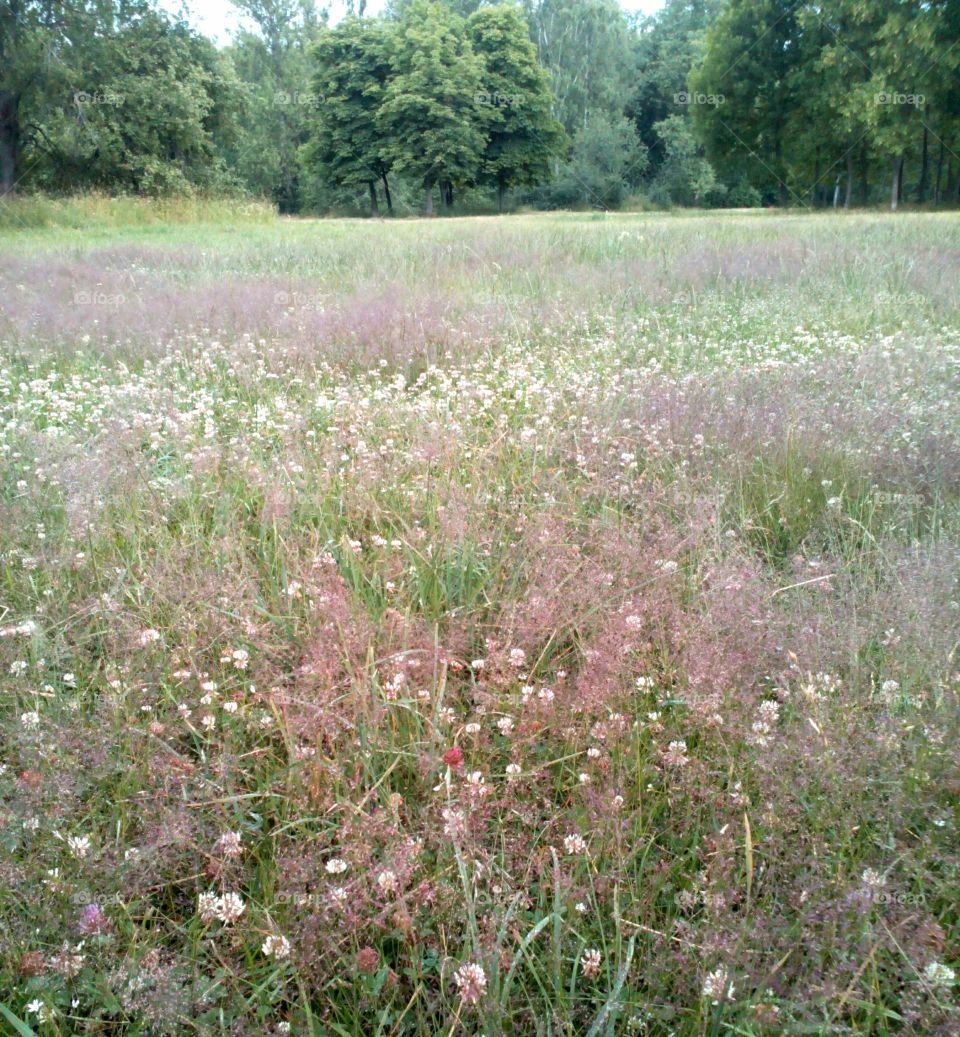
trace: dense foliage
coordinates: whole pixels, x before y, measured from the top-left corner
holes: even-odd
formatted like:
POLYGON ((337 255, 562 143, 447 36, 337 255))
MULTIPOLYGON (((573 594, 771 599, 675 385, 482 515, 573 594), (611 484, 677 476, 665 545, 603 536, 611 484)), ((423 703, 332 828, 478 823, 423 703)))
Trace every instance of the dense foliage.
POLYGON ((0 185, 2 191, 91 189, 152 194, 239 190, 267 198, 287 212, 345 209, 399 210, 464 203, 475 209, 511 203, 611 208, 638 194, 658 204, 727 205, 955 204, 960 198, 960 1, 829 0, 817 4, 784 0, 670 0, 654 18, 632 19, 612 0, 532 0, 482 5, 470 0, 397 0, 378 18, 364 17, 364 6, 334 25, 313 0, 234 0, 246 27, 221 49, 149 0, 0 0, 0 185))

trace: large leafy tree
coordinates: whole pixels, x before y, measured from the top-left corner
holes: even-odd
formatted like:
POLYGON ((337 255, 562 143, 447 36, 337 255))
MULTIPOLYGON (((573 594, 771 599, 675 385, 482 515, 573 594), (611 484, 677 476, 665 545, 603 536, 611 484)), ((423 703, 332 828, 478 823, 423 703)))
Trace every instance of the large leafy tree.
POLYGON ((753 184, 783 203, 789 201, 788 170, 789 130, 800 100, 792 77, 800 57, 797 10, 793 0, 731 0, 708 33, 702 63, 692 71, 689 81, 691 100, 714 99, 690 105, 695 125, 712 163, 726 173, 746 172, 753 184))
POLYGON ((487 120, 486 143, 482 159, 482 176, 497 186, 499 207, 502 212, 505 189, 510 186, 535 184, 549 178, 551 158, 561 155, 566 139, 562 126, 551 114, 553 99, 547 72, 538 64, 536 50, 530 39, 527 26, 518 8, 505 4, 478 9, 468 20, 468 32, 474 50, 484 63, 483 90, 478 100, 490 108, 487 120))
POLYGON ((384 157, 398 169, 419 180, 425 193, 425 211, 432 213, 433 188, 439 184, 445 205, 452 201, 452 185, 474 183, 481 172, 488 110, 478 103, 483 89, 483 62, 472 50, 463 19, 441 4, 425 0, 413 0, 391 39, 391 77, 377 116, 377 128, 384 138, 384 157))
POLYGON ((378 213, 377 182, 382 183, 388 208, 393 209, 388 178, 391 162, 385 142, 377 127, 377 116, 390 74, 390 25, 377 21, 366 22, 352 16, 333 28, 321 31, 314 49, 316 68, 312 82, 317 99, 314 132, 306 151, 308 157, 330 182, 340 187, 365 186, 369 192, 372 214, 378 213))
POLYGON ((244 88, 246 117, 234 147, 228 157, 242 182, 251 190, 273 198, 282 211, 295 212, 300 208, 300 150, 307 140, 314 99, 309 87, 311 68, 309 52, 318 31, 318 20, 314 0, 233 0, 234 4, 255 26, 254 31, 240 31, 228 52, 244 88))
POLYGON ((631 72, 631 34, 626 15, 616 0, 526 0, 529 20, 541 63, 548 69, 557 101, 555 114, 571 137, 587 126, 593 116, 601 116, 613 122, 622 114, 629 91, 631 72))
MULTIPOLYGON (((92 39, 98 12, 89 10, 86 3, 67 0, 4 0, 0 5, 0 194, 12 193, 24 175, 24 152, 32 146, 43 147, 40 121, 67 97, 76 72, 74 65, 86 42, 92 39)), ((104 11, 104 21, 110 11, 104 11)))
POLYGON ((195 186, 222 186, 226 180, 222 155, 235 126, 239 97, 230 65, 206 39, 139 0, 51 5, 21 0, 16 10, 6 9, 2 45, 12 56, 3 73, 4 146, 5 188, 10 189, 19 178, 32 185, 58 189, 98 187, 146 192, 186 191, 195 186))

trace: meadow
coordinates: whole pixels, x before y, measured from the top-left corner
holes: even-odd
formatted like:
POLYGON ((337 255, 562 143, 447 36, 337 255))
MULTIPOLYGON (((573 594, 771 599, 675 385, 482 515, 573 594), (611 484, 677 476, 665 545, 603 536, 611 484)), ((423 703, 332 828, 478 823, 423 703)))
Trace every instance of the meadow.
POLYGON ((960 680, 960 221, 952 214, 565 214, 401 222, 278 220, 256 210, 220 220, 98 220, 0 231, 0 1033, 44 1036, 141 1034, 554 1037, 957 1034, 960 870, 957 694, 960 680))

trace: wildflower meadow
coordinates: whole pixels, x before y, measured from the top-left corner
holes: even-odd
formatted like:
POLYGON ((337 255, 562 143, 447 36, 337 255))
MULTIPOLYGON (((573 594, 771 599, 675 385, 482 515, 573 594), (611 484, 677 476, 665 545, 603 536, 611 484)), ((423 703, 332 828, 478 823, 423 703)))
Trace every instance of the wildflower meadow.
POLYGON ((958 689, 960 681, 960 224, 951 213, 548 214, 421 221, 281 220, 250 206, 226 218, 0 230, 0 1033, 23 1036, 182 1035, 333 1037, 751 1037, 960 1034, 958 689))

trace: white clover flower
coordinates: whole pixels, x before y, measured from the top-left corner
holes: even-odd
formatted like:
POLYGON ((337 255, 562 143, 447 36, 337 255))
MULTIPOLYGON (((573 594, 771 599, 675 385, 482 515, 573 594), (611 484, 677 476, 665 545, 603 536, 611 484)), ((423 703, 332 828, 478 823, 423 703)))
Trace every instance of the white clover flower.
POLYGON ((583 953, 580 959, 580 965, 583 975, 588 978, 592 978, 598 975, 602 959, 601 952, 596 949, 587 949, 583 953))
POLYGON ((715 1006, 722 1001, 734 1001, 735 986, 730 980, 727 970, 724 966, 720 966, 705 977, 702 989, 702 997, 711 1001, 715 1006))
POLYGON ((268 935, 264 941, 261 948, 263 954, 268 957, 272 957, 281 960, 285 959, 289 956, 291 948, 290 944, 286 937, 282 935, 268 935))
POLYGON ((478 1003, 486 992, 487 984, 485 973, 481 965, 474 963, 465 963, 454 973, 454 980, 463 1003, 467 1005, 472 1005, 478 1003))
POLYGON ((230 924, 239 919, 245 911, 245 906, 243 901, 239 894, 233 892, 229 892, 217 898, 216 911, 217 917, 225 924, 230 924))
POLYGON ((229 831, 222 834, 214 846, 214 851, 227 858, 239 857, 242 853, 242 836, 240 832, 233 831, 229 831))
POLYGON ((348 869, 348 865, 346 861, 338 857, 334 857, 327 861, 325 865, 325 869, 328 874, 337 875, 345 873, 348 869))
POLYGON ((572 855, 581 855, 585 853, 587 849, 587 845, 582 836, 578 833, 571 833, 564 837, 564 847, 567 854, 572 855))
POLYGON ((90 849, 91 843, 89 836, 84 835, 82 836, 68 836, 66 840, 68 847, 75 857, 82 859, 86 857, 90 849))
POLYGON ((939 962, 932 962, 925 967, 923 975, 926 981, 935 988, 944 989, 949 989, 954 985, 956 977, 955 972, 951 967, 939 962))
POLYGON ((34 730, 38 728, 40 724, 40 717, 38 712, 34 711, 22 713, 20 717, 20 722, 23 727, 29 730, 34 730))
POLYGON ((396 893, 398 886, 398 882, 396 874, 391 870, 387 869, 379 873, 377 880, 377 884, 381 891, 388 894, 396 893))

